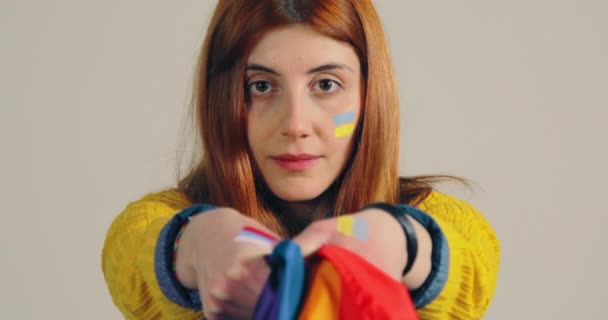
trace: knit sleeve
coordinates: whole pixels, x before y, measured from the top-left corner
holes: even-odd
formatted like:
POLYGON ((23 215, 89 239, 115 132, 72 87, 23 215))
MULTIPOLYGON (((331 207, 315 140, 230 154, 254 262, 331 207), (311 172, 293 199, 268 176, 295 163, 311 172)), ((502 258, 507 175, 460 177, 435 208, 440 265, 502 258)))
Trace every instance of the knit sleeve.
POLYGON ((102 267, 106 283, 114 303, 126 319, 202 319, 202 313, 182 307, 168 299, 163 293, 158 283, 155 272, 155 251, 160 232, 176 213, 191 205, 185 197, 176 191, 172 190, 155 194, 151 194, 127 206, 124 210, 112 223, 107 233, 102 254, 102 267))
POLYGON ((492 228, 483 216, 471 205, 463 201, 438 192, 432 192, 417 208, 428 213, 439 226, 447 242, 447 250, 449 254, 447 272, 444 276, 443 286, 437 296, 428 304, 418 311, 420 318, 425 320, 470 319, 481 319, 483 315, 489 306, 496 287, 500 255, 499 242, 492 228))

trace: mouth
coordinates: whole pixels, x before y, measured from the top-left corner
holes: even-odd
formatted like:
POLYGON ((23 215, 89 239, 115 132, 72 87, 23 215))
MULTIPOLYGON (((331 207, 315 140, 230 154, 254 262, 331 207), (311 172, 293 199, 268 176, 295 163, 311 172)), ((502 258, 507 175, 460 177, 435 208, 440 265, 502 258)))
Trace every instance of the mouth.
POLYGON ((321 157, 317 155, 303 154, 284 154, 280 155, 271 157, 275 162, 280 167, 289 171, 303 171, 311 167, 318 162, 321 157))

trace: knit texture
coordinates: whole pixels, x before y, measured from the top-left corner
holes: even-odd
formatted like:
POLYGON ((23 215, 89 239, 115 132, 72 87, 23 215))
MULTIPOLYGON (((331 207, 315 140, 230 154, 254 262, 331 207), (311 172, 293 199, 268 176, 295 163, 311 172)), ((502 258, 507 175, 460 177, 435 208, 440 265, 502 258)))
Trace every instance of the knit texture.
POLYGON ((483 315, 489 306, 496 287, 500 256, 499 242, 493 230, 485 218, 471 205, 461 200, 434 191, 418 208, 429 213, 440 226, 446 236, 450 251, 450 266, 447 281, 444 288, 438 297, 430 304, 418 311, 419 317, 425 320, 446 320, 450 319, 466 320, 481 319, 483 315))
MULTIPOLYGON (((160 232, 177 213, 192 205, 183 195, 173 189, 150 195, 128 205, 124 210, 113 222, 108 231, 102 253, 102 268, 106 282, 114 303, 127 319, 201 319, 204 314, 180 306, 167 298, 159 287, 155 271, 155 251, 160 232)), ((491 227, 482 215, 468 203, 438 192, 433 192, 417 208, 429 214, 442 230, 449 247, 449 270, 441 292, 434 300, 418 311, 420 318, 424 320, 471 319, 480 319, 489 306, 496 286, 500 254, 498 241, 491 227)))

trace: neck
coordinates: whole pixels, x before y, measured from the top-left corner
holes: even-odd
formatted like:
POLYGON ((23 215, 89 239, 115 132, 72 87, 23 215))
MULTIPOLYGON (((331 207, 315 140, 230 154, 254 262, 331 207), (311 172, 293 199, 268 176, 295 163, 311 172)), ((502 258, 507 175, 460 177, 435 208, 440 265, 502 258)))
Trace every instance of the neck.
POLYGON ((287 214, 291 216, 300 217, 309 217, 313 219, 318 218, 323 218, 329 210, 328 202, 323 195, 313 199, 301 201, 289 201, 279 200, 275 202, 274 207, 281 213, 287 214))
POLYGON ((327 218, 331 210, 330 196, 328 195, 332 192, 325 191, 316 198, 302 201, 285 201, 273 195, 269 202, 270 208, 281 221, 287 232, 291 236, 295 236, 310 224, 316 220, 327 218))

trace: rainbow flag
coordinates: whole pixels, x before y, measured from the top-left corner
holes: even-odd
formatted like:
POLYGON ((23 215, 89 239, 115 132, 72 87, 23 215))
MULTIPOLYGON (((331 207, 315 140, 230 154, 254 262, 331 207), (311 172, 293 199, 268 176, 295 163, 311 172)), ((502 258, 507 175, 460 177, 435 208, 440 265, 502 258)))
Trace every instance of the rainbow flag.
POLYGON ((304 261, 299 248, 294 242, 287 240, 278 244, 271 255, 267 259, 272 268, 271 274, 257 303, 254 319, 285 320, 297 319, 302 320, 324 319, 335 320, 380 319, 418 320, 414 305, 405 286, 401 283, 396 281, 354 253, 337 246, 325 245, 308 261, 304 261))

